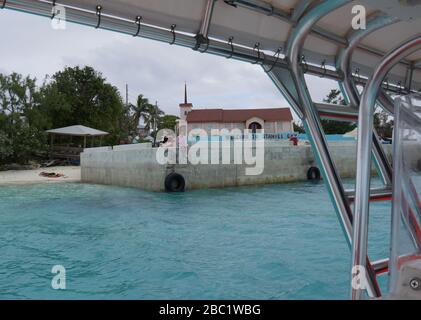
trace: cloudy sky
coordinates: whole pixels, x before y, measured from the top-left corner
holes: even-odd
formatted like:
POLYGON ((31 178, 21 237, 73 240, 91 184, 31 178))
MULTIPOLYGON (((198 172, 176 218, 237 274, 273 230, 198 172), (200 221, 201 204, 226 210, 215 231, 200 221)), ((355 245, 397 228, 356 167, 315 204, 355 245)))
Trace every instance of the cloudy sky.
MULTIPOLYGON (((107 80, 120 89, 123 97, 125 94, 125 84, 129 84, 129 100, 134 103, 138 94, 143 94, 153 102, 157 100, 161 108, 167 113, 178 115, 178 104, 183 101, 184 81, 188 83, 189 99, 196 107, 253 108, 286 107, 287 103, 260 67, 253 65, 206 54, 201 54, 190 49, 170 45, 140 38, 136 39, 126 35, 68 24, 66 30, 55 30, 51 27, 49 19, 0 9, 0 27, 2 38, 0 72, 5 73, 16 72, 36 77, 41 84, 46 75, 51 75, 67 66, 88 65, 103 73, 107 80)), ((314 100, 321 101, 332 88, 336 88, 335 83, 315 77, 309 77, 309 86, 314 100)))

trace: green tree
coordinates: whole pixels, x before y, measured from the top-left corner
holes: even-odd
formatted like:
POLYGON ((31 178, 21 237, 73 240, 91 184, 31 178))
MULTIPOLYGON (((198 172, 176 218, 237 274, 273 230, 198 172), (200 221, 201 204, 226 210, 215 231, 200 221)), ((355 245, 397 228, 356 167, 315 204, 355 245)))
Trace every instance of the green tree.
POLYGON ((305 130, 302 124, 299 124, 295 122, 293 122, 293 128, 294 132, 301 133, 305 133, 305 130))
POLYGON ((150 111, 153 110, 153 106, 150 104, 148 99, 146 98, 141 94, 137 97, 136 105, 131 104, 130 106, 131 118, 131 122, 130 133, 133 134, 135 133, 138 126, 141 118, 145 120, 146 129, 148 130, 152 129, 150 127, 151 124, 149 120, 151 118, 150 111))
POLYGON ((130 112, 132 121, 131 134, 135 132, 139 124, 141 118, 143 118, 145 125, 145 129, 152 134, 155 140, 156 132, 162 129, 175 129, 177 117, 172 115, 165 115, 163 111, 158 107, 157 102, 155 105, 151 104, 147 98, 140 94, 137 99, 136 105, 130 104, 130 112))
POLYGON ((124 107, 119 91, 116 87, 108 83, 101 73, 96 71, 91 67, 87 66, 83 68, 77 67, 72 68, 68 67, 52 76, 50 81, 45 83, 41 91, 41 102, 39 111, 49 119, 45 124, 47 128, 53 128, 81 124, 111 133, 105 140, 111 144, 117 144, 121 139, 125 139, 128 135, 129 125, 127 122, 127 114, 128 110, 124 107))
POLYGON ((0 113, 0 164, 3 164, 8 162, 13 156, 13 143, 9 133, 8 133, 6 129, 8 126, 8 118, 4 112, 0 113))
POLYGON ((35 154, 46 150, 45 135, 44 131, 37 126, 39 121, 35 115, 35 111, 38 105, 39 97, 39 93, 36 87, 36 80, 29 77, 24 77, 16 73, 9 75, 0 75, 0 162, 5 163, 10 162, 25 163, 32 158, 35 154))
POLYGON ((393 134, 394 123, 393 119, 389 116, 389 114, 380 108, 378 108, 375 113, 374 116, 374 126, 380 137, 387 138, 392 138, 393 134))
MULTIPOLYGON (((356 123, 352 122, 345 122, 333 120, 322 119, 321 121, 325 134, 344 134, 353 130, 356 128, 356 123)), ((332 89, 328 95, 324 102, 333 104, 346 105, 345 101, 341 95, 340 91, 336 89, 332 89)))
POLYGON ((165 115, 161 117, 160 117, 158 125, 158 131, 164 129, 169 129, 174 130, 176 126, 177 120, 180 119, 176 116, 172 115, 165 115))

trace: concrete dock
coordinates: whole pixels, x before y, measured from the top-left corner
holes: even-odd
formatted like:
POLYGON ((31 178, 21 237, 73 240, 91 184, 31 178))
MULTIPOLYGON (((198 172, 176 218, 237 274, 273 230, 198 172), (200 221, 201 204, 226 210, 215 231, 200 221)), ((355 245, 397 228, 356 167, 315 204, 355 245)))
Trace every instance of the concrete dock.
MULTIPOLYGON (((288 142, 266 142, 264 150, 264 168, 262 173, 258 175, 246 175, 246 169, 251 167, 246 164, 201 164, 197 165, 187 164, 181 164, 163 165, 159 164, 156 158, 157 149, 145 144, 88 149, 81 155, 81 182, 141 188, 150 191, 165 191, 165 179, 168 174, 175 172, 183 176, 186 184, 186 190, 265 184, 270 184, 303 181, 307 180, 307 173, 310 167, 317 167, 310 145, 291 146, 288 142)), ((356 168, 356 142, 333 142, 329 144, 331 152, 341 176, 345 178, 354 178, 356 168)), ((392 151, 391 145, 383 145, 389 158, 392 151)))

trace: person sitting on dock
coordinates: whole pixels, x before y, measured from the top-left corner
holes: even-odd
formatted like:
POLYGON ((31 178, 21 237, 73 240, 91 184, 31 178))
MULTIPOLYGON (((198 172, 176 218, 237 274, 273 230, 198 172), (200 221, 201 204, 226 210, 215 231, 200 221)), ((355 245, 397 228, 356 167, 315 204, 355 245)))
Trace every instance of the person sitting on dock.
POLYGON ((298 146, 298 140, 299 142, 298 137, 297 135, 291 135, 290 140, 293 144, 294 146, 298 146))

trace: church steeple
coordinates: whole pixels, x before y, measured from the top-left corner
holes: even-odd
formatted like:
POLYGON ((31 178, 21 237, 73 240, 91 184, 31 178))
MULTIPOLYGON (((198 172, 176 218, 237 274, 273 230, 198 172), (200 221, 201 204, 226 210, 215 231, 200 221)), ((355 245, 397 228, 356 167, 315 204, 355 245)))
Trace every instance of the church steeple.
POLYGON ((185 83, 184 92, 184 103, 182 103, 178 106, 180 106, 180 117, 183 121, 184 120, 187 118, 187 114, 192 111, 193 106, 192 104, 188 102, 187 85, 186 81, 185 83))
POLYGON ((188 105, 186 104, 188 104, 187 91, 187 84, 185 81, 185 93, 184 104, 188 105))

